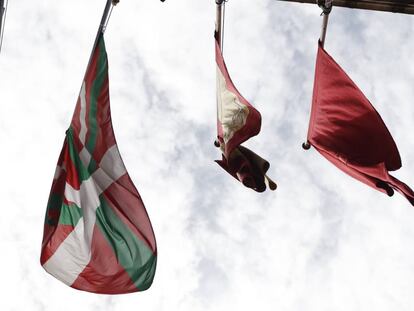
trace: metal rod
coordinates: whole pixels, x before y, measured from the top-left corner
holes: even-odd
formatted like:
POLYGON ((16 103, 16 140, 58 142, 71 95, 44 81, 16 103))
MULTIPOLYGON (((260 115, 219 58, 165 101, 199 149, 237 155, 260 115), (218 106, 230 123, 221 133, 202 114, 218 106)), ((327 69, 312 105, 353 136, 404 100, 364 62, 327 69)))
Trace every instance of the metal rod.
POLYGON ((88 68, 93 55, 93 51, 94 51, 100 36, 100 35, 104 33, 106 27, 105 27, 110 11, 111 8, 113 4, 113 1, 111 0, 107 0, 101 20, 100 24, 98 28, 97 34, 95 38, 94 44, 92 49, 91 54, 89 59, 87 68, 88 68))
MULTIPOLYGON (((102 17, 98 29, 90 56, 86 68, 84 76, 84 80, 89 67, 89 66, 92 60, 93 54, 99 39, 100 35, 103 34, 106 28, 106 25, 108 21, 108 17, 109 17, 112 6, 117 4, 120 0, 107 0, 106 3, 102 17)), ((81 93, 82 85, 80 90, 79 95, 81 93)), ((82 83, 83 85, 83 80, 82 83)))
POLYGON ((225 1, 223 0, 216 0, 216 29, 215 27, 217 41, 221 50, 223 50, 223 43, 224 29, 224 25, 223 18, 225 1))
POLYGON ((5 11, 4 0, 0 0, 0 33, 2 29, 2 23, 4 11, 5 11))
POLYGON ((5 10, 6 12, 5 0, 0 0, 0 53, 1 51, 3 38, 5 22, 5 10))
POLYGON ((323 13, 323 17, 322 26, 321 30, 320 39, 319 38, 322 47, 324 47, 326 36, 327 29, 329 17, 329 14, 323 13))
MULTIPOLYGON (((388 12, 408 14, 414 14, 414 2, 411 0, 334 0, 332 4, 336 7, 345 7, 349 8, 388 12)), ((290 2, 305 3, 314 4, 316 0, 277 0, 279 1, 290 2)))
POLYGON ((221 21, 222 19, 221 26, 221 51, 223 55, 224 51, 223 53, 224 48, 224 31, 225 15, 225 11, 226 7, 225 6, 225 2, 228 0, 224 0, 222 4, 222 14, 221 21))
POLYGON ((107 0, 106 3, 102 17, 98 29, 92 49, 88 62, 85 73, 85 76, 92 59, 93 53, 95 49, 99 39, 100 35, 104 33, 108 19, 112 6, 117 4, 120 1, 112 0, 107 0))

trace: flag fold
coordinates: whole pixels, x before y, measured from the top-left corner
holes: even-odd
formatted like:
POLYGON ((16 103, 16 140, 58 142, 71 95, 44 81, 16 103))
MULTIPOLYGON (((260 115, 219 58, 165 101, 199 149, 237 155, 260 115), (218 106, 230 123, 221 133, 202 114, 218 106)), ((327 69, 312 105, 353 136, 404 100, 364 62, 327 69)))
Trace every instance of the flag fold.
POLYGON ((116 143, 111 119, 109 95, 108 64, 103 35, 98 40, 86 72, 71 124, 67 132, 58 162, 47 207, 40 262, 46 271, 64 283, 76 289, 97 293, 110 294, 118 294, 146 290, 152 283, 156 269, 157 255, 156 242, 152 227, 141 197, 131 180, 122 160, 116 143))
POLYGON ((216 39, 215 46, 217 70, 217 138, 216 145, 222 150, 222 160, 216 161, 220 166, 247 187, 259 192, 266 191, 266 185, 272 190, 276 190, 276 184, 265 174, 271 165, 268 162, 241 144, 253 136, 257 135, 260 131, 261 125, 261 115, 237 90, 232 81, 227 70, 219 44, 216 39))
POLYGON ((401 161, 397 146, 379 114, 357 86, 319 43, 317 57, 311 114, 308 133, 308 142, 329 161, 344 172, 358 180, 392 197, 395 189, 406 197, 410 203, 414 206, 414 192, 404 183, 388 173, 401 168, 401 161))

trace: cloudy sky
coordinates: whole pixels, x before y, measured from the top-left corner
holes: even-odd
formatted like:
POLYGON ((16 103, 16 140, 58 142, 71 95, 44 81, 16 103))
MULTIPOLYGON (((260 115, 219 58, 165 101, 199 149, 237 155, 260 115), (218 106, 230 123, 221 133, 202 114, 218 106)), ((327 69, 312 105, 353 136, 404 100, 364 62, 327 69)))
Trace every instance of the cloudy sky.
MULTIPOLYGON (((306 152, 300 148, 307 132, 316 51, 321 22, 320 9, 313 5, 285 3, 274 0, 231 0, 227 3, 224 53, 230 74, 241 93, 257 107, 263 116, 262 132, 245 144, 271 161, 270 175, 280 185, 276 191, 259 194, 244 188, 212 162, 220 156, 213 144, 215 133, 215 68, 213 35, 215 14, 214 0, 168 0, 164 3, 154 0, 124 0, 114 9, 105 37, 108 55, 113 122, 120 150, 130 174, 145 202, 158 241, 159 261, 153 286, 146 292, 117 296, 99 295, 77 291, 56 280, 42 269, 39 260, 45 210, 57 160, 73 111, 105 1, 101 0, 69 0, 51 1, 11 0, 9 4, 3 47, 0 57, 0 127, 1 215, 0 220, 1 310, 152 310, 265 310, 302 311, 413 310, 414 303, 414 210, 400 194, 390 198, 346 176, 312 149, 306 152)), ((383 117, 400 150, 404 167, 392 174, 414 187, 414 149, 413 132, 414 108, 413 17, 404 15, 333 8, 325 47, 361 88, 383 117)))

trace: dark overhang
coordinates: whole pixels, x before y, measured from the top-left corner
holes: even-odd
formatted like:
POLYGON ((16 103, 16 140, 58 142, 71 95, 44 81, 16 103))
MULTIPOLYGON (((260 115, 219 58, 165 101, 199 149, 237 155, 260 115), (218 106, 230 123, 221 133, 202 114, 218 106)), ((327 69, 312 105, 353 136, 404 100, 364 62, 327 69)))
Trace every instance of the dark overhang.
MULTIPOLYGON (((398 0, 400 1, 380 0, 366 0, 362 1, 350 0, 333 0, 333 5, 335 6, 351 8, 370 10, 390 12, 399 13, 410 14, 414 14, 414 1, 398 0)), ((316 0, 277 0, 280 1, 306 3, 316 4, 316 0)))

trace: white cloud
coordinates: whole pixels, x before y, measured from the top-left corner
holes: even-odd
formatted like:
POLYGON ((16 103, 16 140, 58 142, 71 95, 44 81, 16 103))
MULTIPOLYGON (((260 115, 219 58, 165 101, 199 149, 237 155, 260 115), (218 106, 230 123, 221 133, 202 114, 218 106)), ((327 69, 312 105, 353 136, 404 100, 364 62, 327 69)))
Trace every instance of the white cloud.
MULTIPOLYGON (((244 188, 212 162, 219 154, 212 144, 215 134, 215 75, 213 35, 215 12, 214 1, 122 1, 114 10, 106 35, 110 74, 110 89, 115 132, 126 165, 143 198, 154 227, 159 249, 158 267, 153 287, 144 293, 110 297, 80 292, 67 287, 44 272, 39 263, 40 246, 45 208, 55 165, 75 103, 103 6, 103 1, 21 1, 10 2, 2 53, 0 57, 0 140, 3 148, 0 155, 2 216, 0 220, 3 276, 1 310, 124 310, 128 308, 151 310, 211 310, 248 309, 300 311, 305 310, 412 310, 414 275, 412 242, 414 238, 414 211, 402 196, 387 197, 346 176, 312 150, 305 152, 299 147, 306 136, 311 98, 316 47, 321 21, 319 8, 311 5, 284 3, 273 0, 254 2, 245 0, 229 1, 227 5, 224 55, 233 80, 240 92, 263 113, 262 133, 247 143, 271 162, 270 174, 279 184, 277 192, 258 194, 244 188)), ((404 168, 394 174, 413 186, 414 150, 411 136, 414 111, 412 104, 414 69, 412 61, 414 21, 409 16, 334 8, 328 30, 326 49, 338 61, 372 101, 392 133, 401 152, 404 168)))

